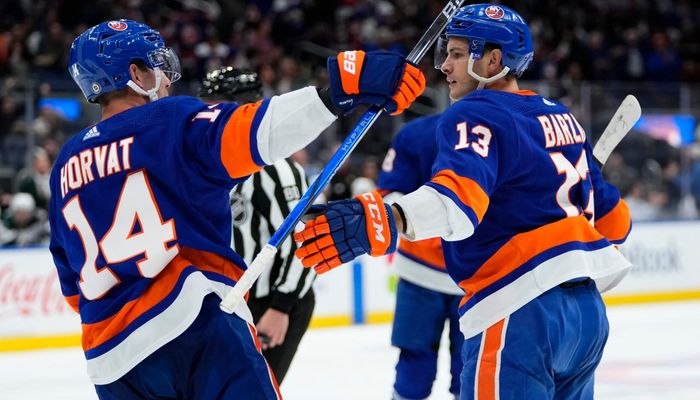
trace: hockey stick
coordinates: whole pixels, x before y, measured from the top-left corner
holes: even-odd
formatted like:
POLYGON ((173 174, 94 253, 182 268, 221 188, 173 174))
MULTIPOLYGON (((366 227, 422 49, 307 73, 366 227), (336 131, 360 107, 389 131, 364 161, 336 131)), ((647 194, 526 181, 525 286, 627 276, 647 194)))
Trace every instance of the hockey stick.
POLYGON ((641 115, 641 107, 637 99, 632 95, 627 95, 616 111, 593 148, 593 153, 594 159, 598 162, 601 169, 614 149, 631 129, 639 119, 641 115))
MULTIPOLYGON (((339 168, 348 157, 369 129, 382 113, 383 109, 378 106, 372 106, 366 112, 344 141, 317 178, 305 193, 294 208, 253 261, 233 288, 228 293, 220 305, 221 309, 228 313, 232 313, 240 304, 245 294, 252 286, 261 273, 272 263, 279 247, 291 232, 304 215, 313 202, 328 184, 339 168)), ((416 64, 420 61, 442 32, 451 18, 455 15, 464 0, 450 0, 445 6, 406 58, 410 62, 416 64)))

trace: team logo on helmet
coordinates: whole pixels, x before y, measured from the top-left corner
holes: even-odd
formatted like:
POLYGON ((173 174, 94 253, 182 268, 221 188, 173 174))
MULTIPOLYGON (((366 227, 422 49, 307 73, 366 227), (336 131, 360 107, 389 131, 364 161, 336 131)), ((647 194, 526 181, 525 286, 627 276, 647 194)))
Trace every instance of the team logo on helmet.
POLYGON ((128 25, 123 21, 109 21, 108 23, 108 27, 114 30, 119 31, 123 31, 127 29, 128 25))
POLYGON ((502 19, 505 15, 505 12, 501 7, 497 6, 490 6, 485 9, 485 13, 489 18, 498 20, 502 19))

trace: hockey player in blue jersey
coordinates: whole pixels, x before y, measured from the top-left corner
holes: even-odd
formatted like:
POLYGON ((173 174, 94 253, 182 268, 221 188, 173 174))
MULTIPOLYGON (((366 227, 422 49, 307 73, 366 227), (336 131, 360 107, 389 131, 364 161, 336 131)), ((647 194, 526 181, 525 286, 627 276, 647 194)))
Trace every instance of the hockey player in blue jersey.
POLYGON ((402 112, 423 90, 425 82, 421 72, 398 55, 387 53, 344 52, 328 61, 330 89, 309 87, 251 104, 224 103, 209 105, 191 97, 168 97, 169 86, 179 78, 179 62, 157 31, 137 21, 121 20, 98 24, 77 37, 70 48, 69 72, 89 102, 100 104, 103 116, 98 123, 79 132, 63 146, 51 175, 51 250, 65 297, 81 316, 87 371, 100 399, 281 399, 277 385, 261 354, 250 312, 244 303, 231 315, 219 311, 220 300, 246 269, 245 263, 231 248, 231 220, 229 190, 252 173, 304 147, 334 121, 338 113, 347 112, 361 104, 378 104, 394 114, 402 112))
MULTIPOLYGON (((400 349, 399 359, 397 363, 393 400, 422 399, 429 397, 437 372, 437 357, 445 322, 449 322, 449 344, 451 380, 449 389, 450 393, 459 394, 463 336, 459 330, 458 307, 462 291, 451 279, 446 270, 440 238, 433 238, 419 241, 400 240, 396 255, 393 260, 393 266, 399 278, 397 286, 396 303, 392 331, 392 344, 400 349)), ((418 118, 404 125, 396 135, 382 165, 382 171, 379 176, 377 186, 387 204, 404 195, 412 192, 431 179, 433 165, 437 152, 436 130, 440 114, 418 118)))
POLYGON ((615 188, 604 181, 599 168, 594 163, 586 133, 564 105, 518 87, 517 77, 530 65, 534 47, 527 24, 516 12, 504 6, 481 4, 463 7, 449 23, 437 52, 438 65, 446 76, 454 103, 442 114, 438 123, 438 151, 430 181, 387 207, 377 192, 360 195, 355 199, 330 203, 294 237, 305 244, 296 252, 305 265, 323 273, 362 254, 380 255, 395 251, 398 233, 415 240, 441 236, 447 271, 464 292, 459 308, 461 330, 465 338, 462 352, 461 399, 593 399, 595 369, 599 364, 608 334, 608 321, 600 293, 616 285, 632 266, 615 247, 626 239, 631 227, 628 209, 615 188))

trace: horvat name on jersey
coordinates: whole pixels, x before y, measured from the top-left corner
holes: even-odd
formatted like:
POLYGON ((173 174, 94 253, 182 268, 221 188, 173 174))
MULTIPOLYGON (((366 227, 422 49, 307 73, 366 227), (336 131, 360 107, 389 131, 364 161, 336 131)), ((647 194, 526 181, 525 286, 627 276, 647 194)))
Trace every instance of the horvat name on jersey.
POLYGON ((123 139, 81 151, 80 153, 69 158, 67 162, 60 168, 60 179, 62 199, 66 196, 69 191, 78 189, 98 178, 103 178, 110 175, 131 169, 130 154, 130 146, 134 140, 133 136, 123 139))

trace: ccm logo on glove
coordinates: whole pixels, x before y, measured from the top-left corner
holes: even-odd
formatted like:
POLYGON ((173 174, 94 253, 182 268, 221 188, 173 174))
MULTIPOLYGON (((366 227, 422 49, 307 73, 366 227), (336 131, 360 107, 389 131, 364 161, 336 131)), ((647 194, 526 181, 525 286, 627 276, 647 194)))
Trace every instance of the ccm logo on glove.
POLYGON ((396 249, 398 238, 392 212, 384 203, 378 191, 359 195, 352 199, 331 202, 327 205, 316 205, 311 207, 310 214, 323 214, 307 222, 303 230, 294 234, 294 240, 301 244, 294 254, 301 259, 304 267, 313 267, 318 274, 324 273, 344 263, 350 262, 357 257, 366 254, 377 256, 393 253, 396 249))
POLYGON ((391 239, 387 237, 390 227, 387 217, 387 210, 378 192, 374 191, 355 196, 361 203, 367 218, 366 229, 367 239, 369 242, 371 249, 368 253, 373 256, 385 255, 391 244, 390 241, 391 239))
POLYGON ((366 209, 367 213, 372 218, 371 226, 368 226, 368 237, 373 238, 382 243, 386 243, 386 240, 384 236, 384 225, 382 219, 382 212, 372 192, 361 195, 365 201, 361 202, 366 209), (374 232, 371 231, 373 228, 374 232))

